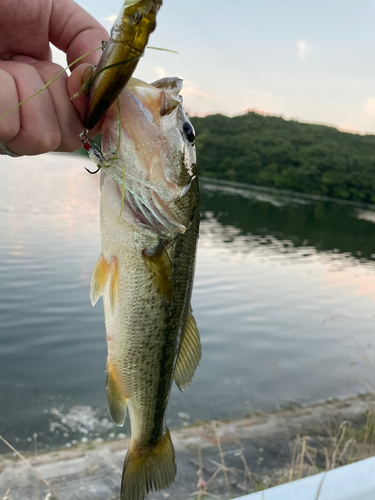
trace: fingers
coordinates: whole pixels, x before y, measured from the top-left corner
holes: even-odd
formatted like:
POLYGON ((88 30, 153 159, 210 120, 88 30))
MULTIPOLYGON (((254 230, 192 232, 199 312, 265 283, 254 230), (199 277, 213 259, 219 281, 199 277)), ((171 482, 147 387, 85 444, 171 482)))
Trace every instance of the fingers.
MULTIPOLYGON (((65 72, 48 87, 48 91, 51 97, 58 122, 61 136, 60 143, 55 151, 71 152, 77 150, 81 145, 79 139, 79 135, 83 128, 81 120, 78 113, 73 105, 69 95, 67 85, 68 77, 65 72)), ((39 62, 33 65, 37 69, 45 84, 50 82, 61 69, 58 65, 39 62)))
MULTIPOLYGON (((98 22, 72 0, 51 0, 51 11, 44 12, 31 45, 28 37, 21 51, 17 50, 21 42, 15 47, 7 48, 8 57, 3 55, 0 62, 0 143, 5 142, 9 149, 18 154, 35 155, 50 151, 74 151, 80 147, 78 136, 82 129, 81 118, 84 110, 85 100, 84 95, 72 102, 69 97, 80 90, 83 80, 83 73, 88 66, 77 67, 69 80, 69 95, 68 90, 68 79, 65 73, 45 90, 17 108, 17 104, 44 87, 47 82, 56 75, 61 68, 51 62, 48 38, 57 47, 67 53, 67 58, 69 63, 95 48, 100 48, 103 40, 108 40, 108 34, 98 22), (29 51, 28 46, 39 47, 39 53, 29 51), (27 56, 14 56, 21 53, 38 58, 38 61, 27 56), (45 52, 40 52, 40 45, 45 52), (6 113, 13 108, 12 112, 6 113)), ((101 49, 83 59, 87 63, 96 64, 101 57, 101 49)), ((92 135, 99 131, 97 126, 92 135)))
MULTIPOLYGON (((50 41, 57 47, 67 53, 67 59, 69 64, 87 52, 102 46, 102 41, 108 40, 108 34, 104 28, 89 14, 86 11, 71 0, 52 0, 52 9, 50 21, 50 41)), ((82 62, 93 64, 97 64, 101 55, 101 51, 99 50, 83 58, 82 62)))
MULTIPOLYGON (((76 94, 81 90, 82 86, 92 74, 92 65, 86 64, 81 64, 74 70, 68 80, 68 94, 72 97, 76 94)), ((83 119, 84 112, 86 101, 86 95, 84 91, 77 97, 73 98, 71 102, 72 102, 79 115, 81 120, 83 119)), ((93 138, 100 132, 101 126, 101 121, 94 129, 90 130, 90 137, 93 138)), ((82 124, 81 127, 82 130, 82 124)))
MULTIPOLYGON (((50 96, 48 92, 42 92, 18 108, 19 120, 20 126, 16 134, 12 137, 0 138, 0 142, 6 142, 8 147, 16 153, 33 155, 56 149, 60 142, 60 134, 58 122, 54 111, 54 107, 50 96)), ((12 102, 16 101, 20 102, 42 88, 44 83, 36 69, 30 64, 8 61, 6 62, 0 62, 0 68, 6 71, 13 78, 17 91, 16 95, 12 95, 12 102)), ((8 101, 8 95, 6 95, 6 101, 8 101)))
POLYGON ((20 121, 19 110, 15 108, 12 112, 8 112, 18 104, 18 95, 16 83, 12 75, 0 67, 0 87, 1 91, 0 98, 0 117, 3 116, 0 120, 0 142, 5 142, 13 138, 17 135, 20 128, 20 121))
POLYGON ((80 147, 79 134, 82 129, 81 120, 70 99, 67 89, 67 74, 63 74, 45 90, 20 106, 17 110, 1 118, 2 114, 13 105, 27 98, 36 91, 43 88, 62 68, 52 63, 36 61, 28 64, 20 62, 0 62, 0 89, 5 85, 8 91, 0 94, 0 142, 5 142, 9 149, 18 154, 33 155, 40 154, 50 151, 74 151, 80 147))

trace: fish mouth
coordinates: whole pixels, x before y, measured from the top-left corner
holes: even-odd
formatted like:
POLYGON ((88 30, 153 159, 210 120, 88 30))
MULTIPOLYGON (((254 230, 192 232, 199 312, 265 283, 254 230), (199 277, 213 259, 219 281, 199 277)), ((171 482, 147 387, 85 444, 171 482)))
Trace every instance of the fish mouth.
POLYGON ((150 35, 156 28, 156 16, 162 4, 162 0, 126 0, 122 10, 112 29, 110 38, 103 50, 103 54, 88 86, 89 88, 86 98, 83 126, 90 131, 100 120, 116 99, 132 75, 146 47, 150 35))
POLYGON ((102 130, 102 145, 105 152, 116 153, 116 157, 105 171, 118 185, 125 213, 131 213, 137 222, 160 235, 169 235, 173 233, 185 233, 190 221, 175 205, 189 190, 195 177, 190 165, 195 159, 188 153, 195 154, 193 147, 185 137, 183 125, 186 118, 179 93, 182 87, 182 80, 178 78, 166 78, 150 84, 132 78, 121 94, 118 107, 113 105, 106 116, 102 130), (120 135, 118 128, 112 125, 118 123, 120 126, 120 135))

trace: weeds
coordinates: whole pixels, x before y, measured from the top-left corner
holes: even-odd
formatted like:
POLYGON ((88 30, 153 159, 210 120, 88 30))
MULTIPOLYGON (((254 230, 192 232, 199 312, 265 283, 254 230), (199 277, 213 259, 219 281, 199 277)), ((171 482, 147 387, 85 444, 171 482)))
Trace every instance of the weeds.
MULTIPOLYGON (((245 448, 237 437, 233 436, 231 441, 237 443, 238 449, 225 451, 222 439, 218 433, 218 422, 212 422, 213 436, 220 459, 220 463, 206 457, 206 468, 203 463, 201 449, 198 450, 199 467, 197 472, 198 478, 197 491, 193 493, 195 500, 200 500, 212 498, 233 498, 306 477, 318 473, 327 471, 375 455, 375 409, 367 412, 364 424, 356 427, 346 420, 338 424, 327 424, 321 421, 318 429, 312 429, 309 434, 303 435, 288 436, 290 456, 284 467, 279 467, 270 475, 252 472, 245 456, 245 448), (240 458, 241 466, 235 467, 227 467, 226 458, 227 454, 240 458), (205 479, 205 472, 209 464, 214 465, 216 469, 207 482, 205 479)), ((323 476, 315 499, 319 499, 325 476, 323 476)), ((227 436, 224 442, 228 442, 227 436)))
MULTIPOLYGON (((233 434, 228 433, 228 427, 222 423, 213 421, 210 427, 204 429, 205 439, 217 450, 215 456, 210 452, 203 453, 199 446, 197 452, 198 460, 191 459, 196 464, 197 482, 195 490, 189 497, 195 500, 226 500, 254 492, 261 492, 265 489, 309 476, 320 472, 324 472, 375 455, 375 409, 371 406, 367 413, 351 423, 347 420, 338 423, 336 415, 329 420, 317 419, 316 427, 300 429, 296 434, 294 420, 288 422, 288 413, 279 412, 279 418, 283 419, 283 426, 280 422, 281 433, 286 436, 285 455, 279 454, 272 463, 267 458, 278 446, 269 449, 265 446, 257 444, 260 457, 254 450, 255 441, 243 434, 245 441, 241 442, 236 431, 232 430, 233 434)), ((1 440, 21 459, 30 467, 38 481, 38 487, 30 500, 60 500, 54 488, 42 478, 29 462, 4 439, 0 436, 1 440), (43 493, 42 484, 48 488, 48 494, 43 493)), ((12 500, 12 491, 8 490, 0 496, 0 500, 12 500)), ((324 473, 317 492, 316 500, 320 498, 322 486, 325 479, 324 473)), ((120 475, 121 471, 114 463, 113 468, 120 475)), ((34 442, 34 453, 37 452, 36 436, 34 442)), ((87 473, 95 474, 95 470, 87 469, 87 473)))
MULTIPOLYGON (((37 471, 25 457, 20 453, 7 441, 0 435, 0 440, 14 452, 21 460, 27 464, 38 481, 36 494, 38 500, 40 495, 39 490, 39 482, 41 482, 48 488, 49 492, 46 496, 44 500, 61 500, 59 496, 55 490, 37 471)), ((12 500, 10 496, 7 496, 10 494, 10 490, 8 490, 5 496, 2 500, 12 500)), ((34 449, 36 454, 36 434, 34 437, 34 449)))

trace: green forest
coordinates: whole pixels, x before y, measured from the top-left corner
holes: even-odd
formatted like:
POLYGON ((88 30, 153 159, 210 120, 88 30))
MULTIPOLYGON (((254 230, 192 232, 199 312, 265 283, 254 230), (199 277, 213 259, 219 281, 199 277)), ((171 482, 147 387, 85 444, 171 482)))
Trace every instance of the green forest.
POLYGON ((193 117, 192 122, 195 128, 199 171, 202 176, 291 190, 311 194, 369 203, 375 203, 375 135, 360 135, 341 132, 332 127, 303 123, 272 116, 265 116, 252 112, 232 118, 218 114, 201 118, 193 117))

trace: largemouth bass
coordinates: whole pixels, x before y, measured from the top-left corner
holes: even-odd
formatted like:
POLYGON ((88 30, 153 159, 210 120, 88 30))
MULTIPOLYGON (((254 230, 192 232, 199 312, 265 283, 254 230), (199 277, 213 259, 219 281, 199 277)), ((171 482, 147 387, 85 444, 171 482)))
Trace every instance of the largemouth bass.
POLYGON ((116 104, 107 112, 102 131, 103 147, 110 159, 101 166, 102 188, 100 205, 102 253, 94 269, 91 287, 91 300, 93 305, 103 295, 108 350, 107 367, 107 395, 110 414, 117 425, 123 426, 127 407, 129 411, 131 426, 131 439, 124 465, 121 489, 121 500, 142 500, 149 491, 164 489, 173 482, 176 472, 174 450, 166 423, 166 412, 173 379, 182 391, 188 386, 200 361, 201 348, 198 330, 190 307, 199 225, 199 193, 194 142, 194 130, 183 107, 180 92, 183 82, 178 78, 164 78, 150 85, 132 78, 119 97, 120 115, 116 104))
POLYGON ((110 106, 116 99, 132 75, 146 47, 150 35, 156 27, 156 16, 162 4, 162 0, 125 0, 123 7, 112 29, 110 38, 104 49, 103 54, 93 75, 86 101, 85 112, 83 122, 84 127, 90 130, 96 125, 110 106))

